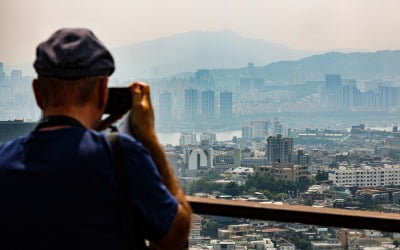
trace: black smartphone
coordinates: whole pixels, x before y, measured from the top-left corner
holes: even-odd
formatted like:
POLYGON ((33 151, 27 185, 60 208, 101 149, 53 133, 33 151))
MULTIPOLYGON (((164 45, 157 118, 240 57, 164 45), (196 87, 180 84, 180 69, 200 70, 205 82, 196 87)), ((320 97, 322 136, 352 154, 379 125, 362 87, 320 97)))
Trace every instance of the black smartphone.
POLYGON ((112 87, 108 89, 108 100, 104 113, 107 114, 113 114, 120 115, 124 114, 131 109, 132 103, 132 96, 130 88, 126 87, 112 87))

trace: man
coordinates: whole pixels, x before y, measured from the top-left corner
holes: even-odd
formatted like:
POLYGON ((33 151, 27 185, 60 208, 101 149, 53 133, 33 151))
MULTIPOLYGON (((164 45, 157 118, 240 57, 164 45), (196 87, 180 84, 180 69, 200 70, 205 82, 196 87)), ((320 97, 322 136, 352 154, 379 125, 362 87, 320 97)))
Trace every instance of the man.
POLYGON ((185 245, 190 230, 191 211, 183 192, 174 176, 157 138, 154 128, 154 115, 151 103, 149 86, 144 83, 137 82, 130 85, 133 101, 129 118, 131 134, 135 137, 120 134, 119 139, 124 157, 124 173, 128 179, 129 208, 133 216, 131 223, 134 233, 134 245, 128 243, 121 221, 121 210, 119 206, 119 195, 121 191, 113 167, 114 160, 111 146, 105 134, 95 131, 103 129, 120 117, 112 116, 105 120, 101 120, 107 101, 108 77, 114 70, 113 58, 109 52, 90 30, 84 29, 61 29, 53 34, 49 39, 38 46, 36 60, 34 65, 39 77, 33 81, 33 88, 37 104, 43 111, 43 118, 32 133, 0 146, 0 249, 113 249, 144 248, 144 239, 148 240, 158 247, 169 249, 178 249, 185 245))

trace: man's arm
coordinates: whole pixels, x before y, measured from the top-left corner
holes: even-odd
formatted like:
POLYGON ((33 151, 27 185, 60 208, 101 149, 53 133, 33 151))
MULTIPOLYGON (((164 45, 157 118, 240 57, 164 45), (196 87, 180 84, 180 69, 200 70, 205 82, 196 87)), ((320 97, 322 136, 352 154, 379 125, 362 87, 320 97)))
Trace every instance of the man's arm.
POLYGON ((177 249, 183 247, 187 240, 190 232, 191 218, 191 209, 186 199, 183 191, 174 175, 167 158, 158 140, 154 127, 154 113, 150 98, 150 88, 146 83, 136 82, 130 86, 132 91, 133 99, 132 109, 130 119, 130 128, 131 132, 144 146, 150 154, 156 166, 164 184, 169 191, 178 200, 178 208, 177 213, 168 232, 164 238, 154 244, 158 246, 167 249, 177 249))

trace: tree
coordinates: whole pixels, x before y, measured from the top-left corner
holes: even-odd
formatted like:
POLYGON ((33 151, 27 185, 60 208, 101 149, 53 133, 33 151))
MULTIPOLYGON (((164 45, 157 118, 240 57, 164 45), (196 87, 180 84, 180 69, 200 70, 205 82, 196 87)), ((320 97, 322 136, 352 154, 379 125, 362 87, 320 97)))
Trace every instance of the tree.
POLYGON ((266 198, 271 199, 273 198, 273 194, 268 190, 260 190, 260 192, 264 194, 266 198))
POLYGON ((279 193, 275 195, 274 194, 273 199, 276 201, 283 201, 283 200, 288 198, 288 194, 284 193, 279 193))
POLYGON ((214 238, 214 239, 218 237, 218 230, 219 224, 214 221, 210 219, 207 219, 203 220, 202 230, 202 234, 205 236, 209 236, 210 238, 214 238))
POLYGON ((220 171, 221 170, 212 169, 208 169, 210 170, 199 170, 197 173, 197 177, 205 177, 209 179, 210 180, 215 180, 221 178, 220 171))
POLYGON ((235 196, 239 195, 242 191, 242 190, 241 186, 240 186, 234 182, 229 182, 228 185, 227 183, 223 189, 223 192, 226 194, 230 195, 235 196))
POLYGON ((397 247, 399 247, 400 245, 400 238, 396 238, 393 240, 393 244, 397 247))
POLYGON ((275 179, 274 177, 268 176, 259 175, 255 175, 249 177, 246 182, 245 186, 245 190, 255 189, 260 191, 267 190, 274 194, 281 193, 285 193, 290 190, 291 191, 304 191, 308 189, 308 187, 314 184, 315 180, 313 176, 303 177, 299 178, 297 182, 279 179, 275 179))
POLYGON ((388 156, 393 159, 393 160, 398 161, 400 160, 400 152, 397 150, 393 150, 393 149, 389 151, 388 156))
POLYGON ((318 170, 318 171, 315 177, 315 180, 318 181, 328 180, 328 172, 318 170))
POLYGON ((222 189, 222 185, 220 184, 215 183, 208 178, 207 177, 203 177, 198 180, 191 182, 188 186, 187 190, 189 194, 200 193, 211 193, 214 191, 221 191, 222 189))

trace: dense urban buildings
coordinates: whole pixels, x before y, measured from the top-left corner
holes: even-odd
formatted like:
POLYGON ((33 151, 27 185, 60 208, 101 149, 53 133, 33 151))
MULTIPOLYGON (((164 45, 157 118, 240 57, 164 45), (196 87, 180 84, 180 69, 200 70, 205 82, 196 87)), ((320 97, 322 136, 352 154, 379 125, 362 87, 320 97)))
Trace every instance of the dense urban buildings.
MULTIPOLYGON (((250 63, 245 67, 235 70, 202 69, 163 79, 149 79, 155 104, 156 123, 158 130, 177 137, 176 141, 163 141, 164 147, 169 161, 187 193, 196 196, 248 201, 352 209, 366 209, 400 213, 400 138, 398 112, 400 108, 400 85, 397 79, 357 79, 347 74, 320 72, 311 78, 295 78, 290 81, 273 80, 260 73, 263 69, 250 63)), ((189 247, 215 249, 366 249, 359 246, 394 248, 393 240, 400 235, 364 230, 352 230, 285 223, 265 222, 247 219, 237 219, 195 215, 189 247)), ((39 117, 39 112, 35 112, 33 98, 28 95, 32 77, 25 76, 19 68, 5 71, 4 64, 0 63, 0 116, 3 121, 11 119, 13 124, 23 120, 17 118, 39 117)), ((127 82, 115 80, 115 85, 126 86, 127 82)), ((8 126, 11 122, 3 122, 8 126)))

